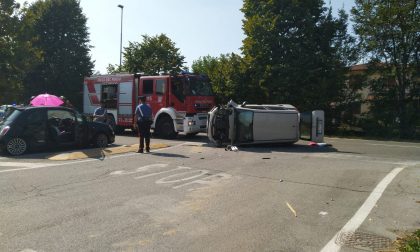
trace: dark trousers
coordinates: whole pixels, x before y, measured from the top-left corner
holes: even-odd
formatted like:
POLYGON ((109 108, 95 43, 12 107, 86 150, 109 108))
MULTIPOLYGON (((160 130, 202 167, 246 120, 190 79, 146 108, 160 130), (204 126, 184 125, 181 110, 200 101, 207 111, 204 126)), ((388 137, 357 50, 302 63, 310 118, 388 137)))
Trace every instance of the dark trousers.
POLYGON ((151 126, 149 123, 139 122, 137 123, 138 127, 138 132, 140 140, 140 142, 139 149, 142 150, 144 149, 144 143, 146 143, 146 150, 150 150, 150 137, 151 135, 150 130, 151 126))

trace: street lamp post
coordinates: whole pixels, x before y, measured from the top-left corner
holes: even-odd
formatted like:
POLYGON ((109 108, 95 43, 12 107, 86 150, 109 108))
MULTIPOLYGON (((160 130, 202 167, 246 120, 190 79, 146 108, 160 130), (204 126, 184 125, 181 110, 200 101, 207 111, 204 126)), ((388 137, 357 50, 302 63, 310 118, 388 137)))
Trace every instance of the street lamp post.
POLYGON ((120 62, 119 64, 121 70, 122 58, 122 37, 123 21, 123 10, 124 6, 120 4, 117 7, 121 8, 121 26, 120 41, 120 62))

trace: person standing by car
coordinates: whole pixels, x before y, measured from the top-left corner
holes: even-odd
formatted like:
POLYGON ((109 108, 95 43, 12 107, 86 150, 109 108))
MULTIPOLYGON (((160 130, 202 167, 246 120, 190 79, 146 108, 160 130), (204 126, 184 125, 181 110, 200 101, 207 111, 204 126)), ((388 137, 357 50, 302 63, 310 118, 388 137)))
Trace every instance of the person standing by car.
POLYGON ((139 146, 138 153, 143 153, 144 151, 144 142, 146 142, 146 152, 150 152, 150 138, 151 134, 150 132, 151 124, 153 123, 152 114, 152 110, 150 106, 146 104, 146 97, 141 95, 140 100, 140 104, 136 107, 135 114, 135 120, 134 127, 137 128, 139 135, 140 141, 139 146))
POLYGON ((107 109, 105 107, 105 102, 103 101, 100 102, 100 107, 96 108, 93 114, 94 120, 96 122, 101 122, 106 123, 107 121, 107 109))
POLYGON ((74 108, 73 104, 70 102, 70 100, 63 96, 60 96, 60 99, 64 102, 62 106, 70 108, 74 108))

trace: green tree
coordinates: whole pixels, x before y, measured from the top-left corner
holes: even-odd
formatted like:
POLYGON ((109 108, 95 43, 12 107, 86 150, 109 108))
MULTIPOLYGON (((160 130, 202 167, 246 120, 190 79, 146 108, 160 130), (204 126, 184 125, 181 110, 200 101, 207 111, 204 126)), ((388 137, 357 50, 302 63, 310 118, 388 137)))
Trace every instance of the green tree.
POLYGON ((116 65, 112 64, 108 64, 107 69, 106 67, 107 73, 108 74, 114 74, 124 72, 124 66, 122 66, 115 64, 116 65))
POLYGON ((164 34, 161 34, 151 37, 147 35, 142 35, 143 40, 140 42, 129 42, 129 46, 124 49, 124 69, 132 73, 141 72, 148 75, 155 75, 162 72, 167 73, 179 73, 183 67, 185 57, 180 54, 179 49, 175 47, 175 43, 164 34))
POLYGON ((330 9, 325 8, 323 0, 275 0, 269 1, 245 0, 242 10, 245 17, 243 27, 246 37, 243 42, 242 49, 247 66, 247 75, 251 77, 251 91, 256 102, 264 103, 290 103, 296 106, 301 110, 314 109, 325 109, 327 118, 331 118, 332 110, 331 104, 342 101, 345 88, 346 65, 355 60, 349 58, 353 52, 350 48, 353 41, 347 33, 347 17, 342 11, 338 18, 334 18, 330 9), (349 46, 347 50, 343 49, 343 45, 349 46))
POLYGON ((32 40, 25 37, 26 34, 23 28, 23 24, 20 15, 19 5, 13 0, 2 0, 0 3, 0 95, 0 104, 15 102, 24 102, 22 94, 22 82, 26 72, 28 71, 39 58, 39 53, 32 46, 32 40))
POLYGON ((65 95, 76 106, 80 108, 82 104, 82 92, 83 77, 91 75, 93 66, 90 56, 89 35, 86 24, 87 19, 83 13, 78 0, 46 0, 44 1, 37 1, 25 10, 25 18, 28 25, 27 29, 31 31, 32 36, 36 38, 34 45, 42 51, 42 61, 31 71, 27 75, 24 82, 27 96, 47 92, 59 95, 65 95))
POLYGON ((367 59, 371 61, 371 72, 377 74, 378 78, 372 78, 368 84, 373 98, 370 103, 370 115, 376 123, 376 127, 382 127, 391 131, 396 128, 400 137, 409 138, 414 137, 416 125, 420 124, 419 91, 419 72, 420 66, 419 62, 420 36, 420 5, 418 0, 390 0, 386 1, 374 0, 369 1, 357 0, 352 10, 355 32, 359 36, 361 45, 364 50, 367 59))
POLYGON ((223 54, 218 57, 213 57, 209 56, 201 57, 192 63, 192 69, 194 73, 207 75, 211 79, 213 90, 219 103, 225 103, 231 99, 239 102, 248 100, 250 94, 244 84, 244 74, 243 65, 244 67, 243 59, 238 55, 233 53, 231 54, 223 54))

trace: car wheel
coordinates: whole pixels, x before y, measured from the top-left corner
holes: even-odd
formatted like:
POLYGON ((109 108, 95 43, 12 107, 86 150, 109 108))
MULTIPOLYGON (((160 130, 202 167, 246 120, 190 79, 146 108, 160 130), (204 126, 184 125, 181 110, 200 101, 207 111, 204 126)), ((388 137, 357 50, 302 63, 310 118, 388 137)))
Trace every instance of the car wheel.
POLYGON ((27 151, 27 144, 25 140, 21 138, 15 137, 17 138, 13 138, 7 142, 6 147, 7 152, 11 155, 16 156, 21 155, 27 151))
POLYGON ((173 122, 172 118, 166 116, 164 117, 159 119, 157 127, 157 133, 160 137, 168 139, 176 137, 177 134, 174 129, 173 122))
POLYGON ((95 146, 99 148, 103 148, 107 147, 108 143, 108 138, 105 134, 101 133, 100 133, 96 136, 95 141, 95 146))

